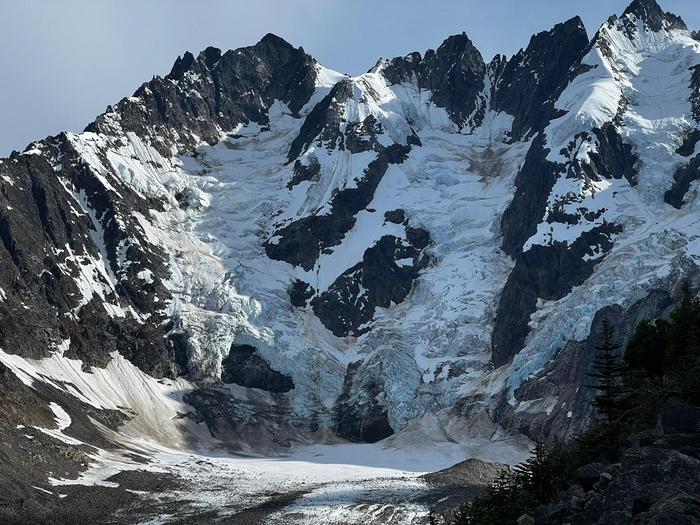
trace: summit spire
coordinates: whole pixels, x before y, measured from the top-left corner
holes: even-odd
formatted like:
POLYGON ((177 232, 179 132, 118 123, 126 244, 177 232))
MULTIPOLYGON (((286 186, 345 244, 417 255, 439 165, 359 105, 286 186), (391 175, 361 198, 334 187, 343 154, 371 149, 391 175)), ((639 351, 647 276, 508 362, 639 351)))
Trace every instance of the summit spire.
POLYGON ((659 31, 665 28, 670 29, 688 29, 683 20, 678 16, 664 11, 656 0, 634 0, 624 12, 622 16, 631 15, 641 20, 653 31, 659 31))

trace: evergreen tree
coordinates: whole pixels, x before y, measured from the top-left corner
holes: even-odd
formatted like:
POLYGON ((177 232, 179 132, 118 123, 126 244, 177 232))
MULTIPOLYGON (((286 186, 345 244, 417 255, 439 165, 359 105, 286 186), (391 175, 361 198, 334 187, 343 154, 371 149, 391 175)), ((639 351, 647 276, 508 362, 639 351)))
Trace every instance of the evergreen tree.
POLYGON ((659 379, 663 377, 665 370, 667 347, 667 339, 668 323, 662 319, 654 322, 648 321, 640 322, 626 349, 624 359, 629 371, 638 371, 648 378, 659 379))
POLYGON ((669 334, 669 357, 677 362, 686 362, 696 356, 700 347, 700 303, 692 294, 689 287, 687 285, 684 289, 684 296, 680 305, 671 315, 671 320, 669 334))
POLYGON ((700 404, 700 301, 692 295, 690 289, 686 286, 683 300, 680 305, 671 315, 671 319, 669 324, 667 361, 671 364, 667 365, 666 386, 670 395, 694 404, 700 404))
POLYGON ((573 442, 556 444, 548 449, 542 444, 538 444, 532 457, 519 466, 505 470, 491 486, 487 494, 461 507, 453 517, 452 525, 515 525, 518 518, 539 506, 553 501, 570 486, 577 469, 605 455, 619 459, 617 445, 627 436, 635 432, 653 429, 661 409, 670 398, 678 399, 695 406, 700 406, 700 302, 686 290, 685 298, 668 319, 640 323, 627 349, 624 366, 619 354, 621 345, 616 343, 614 331, 608 319, 604 319, 602 339, 592 363, 593 372, 587 375, 595 380, 595 384, 589 386, 597 391, 592 404, 599 410, 601 417, 573 442))
POLYGON ((549 500, 556 491, 554 485, 554 475, 547 448, 542 442, 537 442, 532 456, 523 463, 514 468, 516 475, 520 477, 520 483, 528 489, 535 499, 541 502, 545 502, 549 500))
POLYGON ((593 360, 593 372, 587 375, 595 380, 595 384, 587 385, 596 390, 597 394, 592 401, 592 405, 597 408, 605 423, 610 424, 616 423, 623 410, 624 397, 626 390, 623 385, 624 366, 621 362, 619 355, 621 345, 615 342, 613 328, 608 319, 603 318, 603 334, 601 343, 597 348, 596 355, 593 360))

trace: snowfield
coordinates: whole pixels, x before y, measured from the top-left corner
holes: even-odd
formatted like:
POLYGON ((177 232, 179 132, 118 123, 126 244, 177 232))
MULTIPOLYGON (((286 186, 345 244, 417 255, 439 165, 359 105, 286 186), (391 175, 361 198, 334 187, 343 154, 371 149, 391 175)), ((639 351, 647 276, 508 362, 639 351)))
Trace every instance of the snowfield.
MULTIPOLYGON (((117 449, 102 449, 91 445, 90 467, 75 479, 50 479, 51 493, 63 497, 67 486, 100 486, 117 489, 120 484, 109 479, 119 473, 133 471, 154 473, 179 482, 179 488, 152 493, 147 485, 136 491, 141 500, 145 524, 170 523, 212 511, 219 519, 240 517, 240 513, 259 508, 265 523, 307 524, 370 523, 427 524, 432 490, 421 475, 446 468, 470 458, 491 462, 517 464, 529 454, 530 442, 515 438, 469 440, 460 444, 445 438, 430 417, 424 423, 377 444, 352 444, 330 439, 328 444, 297 445, 284 454, 245 456, 226 453, 225 444, 211 437, 204 423, 197 424, 181 416, 191 409, 182 401, 182 395, 193 387, 185 381, 158 381, 143 373, 117 354, 105 370, 81 371, 81 362, 57 355, 41 360, 29 360, 0 351, 0 359, 29 387, 39 380, 62 390, 97 408, 119 410, 133 417, 116 432, 92 420, 104 436, 117 445, 117 449), (178 507, 175 514, 159 514, 158 508, 178 507)), ((74 446, 88 444, 71 436, 71 416, 59 403, 50 403, 56 418, 56 429, 36 429, 62 442, 74 446)))

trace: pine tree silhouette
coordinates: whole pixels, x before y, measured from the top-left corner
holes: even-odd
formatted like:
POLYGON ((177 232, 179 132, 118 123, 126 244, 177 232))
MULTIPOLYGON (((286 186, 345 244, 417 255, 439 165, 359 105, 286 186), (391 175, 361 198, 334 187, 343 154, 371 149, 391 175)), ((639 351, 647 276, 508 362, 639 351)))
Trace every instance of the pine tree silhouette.
POLYGON ((554 474, 546 445, 541 442, 537 442, 532 456, 523 463, 514 467, 514 471, 519 478, 520 484, 526 487, 535 499, 541 502, 546 502, 555 494, 554 479, 554 474))
POLYGON ((585 385, 598 391, 591 404, 597 408, 605 423, 612 424, 618 419, 623 409, 623 401, 626 390, 623 383, 624 366, 621 361, 619 354, 620 345, 614 341, 614 332, 611 324, 608 319, 603 318, 603 335, 601 344, 596 348, 597 352, 593 360, 593 372, 586 375, 596 380, 595 384, 585 385))

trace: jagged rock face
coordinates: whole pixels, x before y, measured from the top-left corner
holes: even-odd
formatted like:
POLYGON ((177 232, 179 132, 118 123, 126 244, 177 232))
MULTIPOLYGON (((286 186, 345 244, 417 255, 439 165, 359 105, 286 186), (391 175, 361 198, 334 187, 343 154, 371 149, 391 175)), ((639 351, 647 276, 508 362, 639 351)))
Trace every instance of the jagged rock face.
POLYGON ((210 46, 196 58, 188 52, 176 61, 169 75, 163 78, 157 77, 140 87, 132 97, 124 99, 87 127, 87 131, 113 133, 117 122, 121 132, 133 132, 142 137, 148 136, 163 155, 170 153, 173 146, 179 151, 193 148, 202 141, 216 143, 224 131, 233 129, 240 123, 255 122, 264 123, 267 119, 267 110, 276 99, 285 102, 291 111, 298 112, 314 91, 316 76, 313 59, 301 49, 296 49, 275 35, 268 34, 255 46, 224 52, 210 46))
POLYGON ((3 213, 1 218, 3 299, 0 305, 4 321, 0 330, 0 346, 7 352, 38 358, 45 357, 59 348, 67 357, 81 359, 85 367, 106 365, 111 352, 117 351, 128 357, 143 370, 157 377, 178 375, 182 363, 163 325, 169 322, 156 303, 169 300, 169 293, 162 283, 168 274, 161 251, 147 241, 136 215, 147 216, 151 207, 159 204, 144 199, 118 180, 108 183, 83 160, 68 137, 63 135, 35 144, 29 152, 15 154, 1 164, 3 213))
POLYGON ((455 123, 460 126, 479 126, 484 115, 483 99, 481 95, 484 85, 486 65, 481 54, 474 46, 465 33, 447 38, 437 50, 428 50, 422 58, 418 52, 394 59, 386 65, 383 74, 388 81, 395 84, 415 80, 420 88, 429 90, 433 93, 432 100, 437 106, 446 108, 455 123))
POLYGON ((288 376, 271 369, 270 365, 256 354, 254 347, 247 345, 233 345, 227 357, 222 360, 222 368, 221 380, 225 383, 234 383, 241 386, 277 393, 283 393, 292 390, 294 386, 292 379, 288 376))
POLYGON ((424 230, 407 227, 405 240, 392 236, 384 236, 372 247, 365 251, 362 262, 349 269, 342 275, 323 293, 312 300, 314 312, 328 329, 338 336, 345 336, 349 334, 360 335, 368 331, 377 307, 388 308, 393 304, 401 304, 410 291, 414 280, 418 278, 419 272, 428 265, 429 257, 422 252, 429 244, 429 234, 424 230))
POLYGON ((384 386, 374 378, 365 379, 357 375, 360 368, 361 362, 351 363, 348 367, 344 384, 343 393, 339 396, 335 409, 336 426, 338 433, 343 437, 355 441, 361 441, 373 443, 392 435, 394 431, 390 424, 387 412, 382 406, 380 400, 384 386), (362 392, 362 399, 358 401, 353 395, 353 390, 358 390, 357 380, 364 382, 359 388, 362 392))
MULTIPOLYGON (((639 0, 620 17, 611 17, 590 42, 578 17, 536 36, 513 58, 495 57, 488 65, 465 34, 449 37, 438 49, 383 61, 354 79, 322 67, 304 52, 269 34, 255 46, 224 52, 214 48, 179 58, 166 78, 155 78, 103 114, 81 134, 64 134, 35 143, 0 163, 0 360, 14 371, 54 359, 66 366, 78 359, 85 374, 132 374, 134 366, 151 376, 189 381, 184 398, 214 435, 229 442, 254 444, 258 429, 268 446, 281 446, 329 431, 355 441, 376 441, 398 432, 429 413, 457 414, 488 434, 504 428, 539 438, 576 435, 590 415, 581 387, 603 312, 615 316, 622 339, 642 317, 658 315, 675 296, 680 282, 698 274, 700 222, 695 195, 698 177, 700 46, 677 17, 663 12, 655 2, 639 0)), ((60 382, 60 366, 42 375, 60 382)))
POLYGON ((495 412, 495 418, 510 428, 516 428, 537 440, 543 441, 572 440, 588 426, 594 415, 591 403, 594 391, 580 386, 589 383, 592 371, 592 359, 602 341, 604 319, 616 327, 616 341, 622 354, 639 321, 669 316, 675 302, 669 293, 663 290, 652 290, 648 296, 632 305, 626 311, 620 304, 601 309, 594 317, 588 337, 582 341, 569 341, 560 351, 558 356, 533 377, 529 378, 514 391, 515 400, 528 408, 518 411, 514 410, 512 405, 505 399, 495 412), (560 433, 560 429, 566 429, 566 434, 560 433))
POLYGON ((681 18, 670 13, 665 12, 655 0, 634 0, 623 13, 623 16, 630 15, 644 22, 645 26, 654 32, 658 32, 664 29, 673 29, 686 30, 687 27, 681 18))
POLYGON ((498 83, 493 95, 493 106, 513 116, 512 137, 518 140, 529 134, 535 134, 553 115, 553 105, 555 92, 561 89, 570 72, 571 67, 576 64, 589 41, 584 25, 580 18, 575 17, 565 23, 556 25, 551 31, 540 33, 532 37, 527 48, 522 50, 507 62, 498 76, 498 83))

